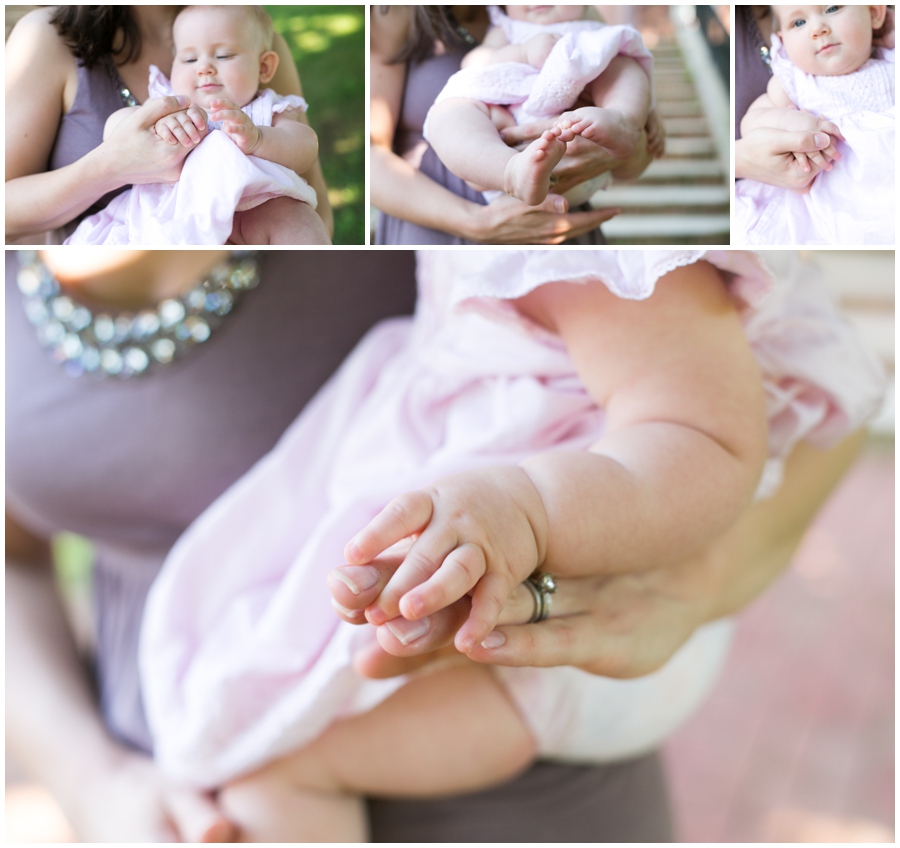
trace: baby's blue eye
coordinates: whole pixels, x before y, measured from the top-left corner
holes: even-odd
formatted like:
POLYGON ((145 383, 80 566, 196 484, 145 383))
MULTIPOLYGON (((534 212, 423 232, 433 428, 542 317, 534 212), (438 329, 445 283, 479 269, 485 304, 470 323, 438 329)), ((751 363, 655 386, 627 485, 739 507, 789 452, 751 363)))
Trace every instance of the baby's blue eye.
POLYGON ((830 6, 826 8, 826 14, 836 12, 838 11, 843 7, 836 5, 832 6, 830 6))
POLYGON ((798 28, 802 27, 806 23, 805 19, 798 19, 791 23, 791 27, 794 28, 798 28))
POLYGON ((232 58, 234 54, 222 54, 217 56, 218 59, 222 59, 223 60, 232 58))

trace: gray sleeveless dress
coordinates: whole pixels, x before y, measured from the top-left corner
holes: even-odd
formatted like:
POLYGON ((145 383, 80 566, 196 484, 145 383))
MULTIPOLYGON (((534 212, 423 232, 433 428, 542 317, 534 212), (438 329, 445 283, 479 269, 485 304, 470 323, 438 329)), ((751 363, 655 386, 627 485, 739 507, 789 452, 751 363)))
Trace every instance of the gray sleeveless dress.
MULTIPOLYGON (((432 56, 420 62, 409 62, 399 118, 394 141, 394 151, 427 176, 453 193, 471 202, 486 206, 482 193, 474 189, 446 168, 422 136, 426 114, 451 75, 459 70, 464 52, 449 50, 445 54, 432 56)), ((465 245, 474 243, 442 231, 429 228, 379 212, 375 240, 376 245, 465 245)), ((569 243, 595 245, 605 243, 599 228, 569 243)))
MULTIPOLYGON (((100 63, 89 70, 79 62, 77 66, 77 85, 75 97, 71 108, 61 119, 49 162, 49 170, 55 170, 77 161, 102 143, 105 121, 111 114, 126 105, 121 92, 123 84, 112 62, 100 63)), ((124 186, 101 197, 88 209, 67 225, 48 235, 48 242, 60 243, 73 232, 82 219, 104 208, 114 196, 129 188, 124 186)))

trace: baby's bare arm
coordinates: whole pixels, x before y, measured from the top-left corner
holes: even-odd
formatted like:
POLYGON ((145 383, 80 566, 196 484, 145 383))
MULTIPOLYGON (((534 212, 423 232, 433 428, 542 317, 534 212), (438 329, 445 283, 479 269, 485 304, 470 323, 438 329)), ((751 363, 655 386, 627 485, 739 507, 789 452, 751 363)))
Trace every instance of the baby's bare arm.
MULTIPOLYGON (((352 540, 344 552, 350 565, 364 565, 402 539, 417 537, 376 601, 365 608, 365 618, 377 627, 401 616, 414 623, 470 592, 471 615, 454 640, 459 651, 471 652, 493 628, 514 587, 538 567, 565 576, 603 575, 675 565, 700 552, 731 524, 753 495, 766 453, 766 418, 760 375, 725 286, 712 266, 698 264, 667 274, 650 300, 638 303, 619 299, 599 283, 546 285, 520 301, 520 310, 564 339, 587 390, 606 414, 606 435, 588 451, 559 451, 538 455, 521 464, 468 471, 440 480, 425 489, 398 497, 352 540)), ((333 575, 350 586, 349 572, 336 570, 333 575)), ((338 608, 349 621, 362 612, 338 608)), ((409 641, 422 635, 412 628, 409 641)))
POLYGON ((606 414, 606 435, 587 453, 550 453, 522 464, 542 496, 549 528, 544 568, 562 574, 587 574, 633 570, 679 562, 696 553, 731 524, 753 495, 766 453, 766 417, 759 371, 719 273, 702 262, 676 271, 663 278, 649 300, 637 303, 615 297, 600 284, 544 286, 523 300, 522 309, 563 337, 587 389, 606 414))
POLYGON ((282 113, 275 116, 273 126, 260 128, 262 139, 260 145, 252 154, 285 166, 299 174, 308 171, 318 159, 318 142, 316 133, 310 126, 293 119, 288 113, 282 113))

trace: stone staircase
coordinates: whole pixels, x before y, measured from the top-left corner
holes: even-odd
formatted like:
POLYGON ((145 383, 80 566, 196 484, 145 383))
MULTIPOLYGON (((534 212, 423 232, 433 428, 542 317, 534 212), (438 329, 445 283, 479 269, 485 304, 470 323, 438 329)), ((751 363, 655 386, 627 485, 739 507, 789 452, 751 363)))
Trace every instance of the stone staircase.
POLYGON ((728 121, 728 115, 707 116, 675 38, 663 36, 652 50, 655 61, 655 89, 658 107, 665 123, 667 136, 665 156, 651 164, 638 180, 628 183, 614 183, 609 190, 597 193, 591 201, 595 207, 620 207, 623 213, 602 226, 609 244, 729 244, 729 226, 730 191, 727 161, 723 161, 709 125, 710 120, 728 121))

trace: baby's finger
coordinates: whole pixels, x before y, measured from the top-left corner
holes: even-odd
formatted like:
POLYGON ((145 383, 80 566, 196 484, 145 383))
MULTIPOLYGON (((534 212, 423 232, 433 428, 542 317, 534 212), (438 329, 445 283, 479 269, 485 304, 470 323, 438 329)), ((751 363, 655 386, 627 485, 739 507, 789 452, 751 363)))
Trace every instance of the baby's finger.
POLYGON ((472 608, 469 618, 457 633, 454 642, 457 649, 466 654, 479 646, 495 627, 514 587, 513 581, 509 575, 501 572, 494 571, 486 575, 477 585, 472 596, 472 608))
POLYGON ((434 508, 432 497, 424 491, 417 491, 401 495, 394 499, 364 528, 349 541, 344 550, 344 556, 349 564, 365 564, 371 562, 379 554, 398 542, 422 530, 431 520, 434 508))
POLYGON ((434 613, 461 598, 473 588, 486 571, 486 562, 483 550, 478 546, 468 542, 455 549, 445 558, 435 574, 423 583, 411 590, 402 597, 399 605, 402 616, 408 620, 416 620, 434 613))
POLYGON ((414 542, 403 562, 391 579, 377 600, 366 611, 367 621, 377 626, 401 615, 400 608, 400 600, 408 592, 423 583, 436 573, 445 559, 460 543, 454 531, 450 526, 437 527, 432 523, 414 542))
POLYGON ((830 171, 833 167, 829 161, 825 157, 822 152, 816 151, 817 152, 808 154, 810 161, 819 168, 826 171, 830 171))
POLYGON ((810 173, 811 169, 808 159, 807 155, 801 152, 795 152, 794 156, 796 160, 800 165, 802 169, 805 173, 810 173))
POLYGON ((155 125, 156 132, 159 138, 168 143, 173 145, 177 145, 178 141, 175 137, 170 128, 165 124, 160 122, 155 125))
POLYGON ((185 112, 198 131, 202 132, 206 130, 206 114, 204 110, 199 107, 193 106, 185 112))
POLYGON ((200 131, 198 130, 193 121, 186 113, 182 113, 177 116, 178 122, 182 128, 194 144, 198 143, 201 137, 200 131))
POLYGON ((180 124, 174 123, 170 128, 177 141, 184 147, 188 148, 193 147, 193 142, 180 124))

